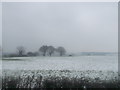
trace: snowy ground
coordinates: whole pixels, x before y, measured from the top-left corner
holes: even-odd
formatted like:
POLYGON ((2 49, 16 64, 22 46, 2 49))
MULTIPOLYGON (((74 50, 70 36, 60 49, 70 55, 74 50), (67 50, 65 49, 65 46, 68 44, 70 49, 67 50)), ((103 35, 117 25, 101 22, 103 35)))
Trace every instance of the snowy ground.
POLYGON ((21 57, 7 58, 7 59, 2 61, 2 69, 4 70, 8 69, 13 70, 74 70, 78 71, 91 70, 96 70, 101 71, 99 70, 106 71, 118 71, 118 57, 116 56, 77 56, 75 57, 21 57), (8 60, 9 59, 11 60, 8 60))
POLYGON ((18 57, 8 58, 4 58, 2 62, 2 71, 3 69, 2 76, 3 80, 2 83, 2 87, 5 88, 15 87, 16 88, 42 88, 40 87, 47 88, 51 87, 54 88, 61 88, 65 87, 74 88, 78 87, 79 88, 90 88, 88 87, 95 88, 116 88, 120 87, 118 83, 118 57, 114 55, 115 56, 86 56, 66 57, 18 57))

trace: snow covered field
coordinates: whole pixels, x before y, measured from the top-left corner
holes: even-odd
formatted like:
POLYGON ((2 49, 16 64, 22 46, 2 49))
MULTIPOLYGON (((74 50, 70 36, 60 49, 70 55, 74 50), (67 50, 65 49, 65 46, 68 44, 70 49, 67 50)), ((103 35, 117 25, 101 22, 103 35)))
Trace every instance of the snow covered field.
POLYGON ((8 58, 4 58, 2 64, 2 71, 3 69, 2 75, 3 80, 2 87, 5 88, 29 88, 67 88, 65 87, 74 88, 99 88, 116 88, 120 87, 118 83, 118 57, 116 56, 77 56, 75 57, 18 57, 8 58))
POLYGON ((91 70, 96 70, 101 71, 99 70, 106 71, 118 71, 118 58, 115 54, 114 56, 84 56, 68 57, 20 57, 8 58, 2 61, 2 68, 3 70, 7 69, 14 70, 74 70, 78 71, 91 70))

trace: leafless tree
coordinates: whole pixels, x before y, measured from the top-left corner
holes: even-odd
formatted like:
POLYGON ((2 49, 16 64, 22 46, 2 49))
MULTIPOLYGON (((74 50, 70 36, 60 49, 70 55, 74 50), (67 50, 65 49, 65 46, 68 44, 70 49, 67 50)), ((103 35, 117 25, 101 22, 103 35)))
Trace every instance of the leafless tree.
POLYGON ((62 56, 65 55, 66 51, 64 48, 65 47, 58 47, 57 50, 58 54, 59 52, 61 57, 62 56))
POLYGON ((46 45, 42 45, 44 46, 40 47, 39 51, 43 53, 43 56, 47 56, 46 55, 48 49, 48 46, 46 45))
POLYGON ((50 56, 54 53, 55 49, 53 46, 48 46, 48 50, 47 51, 50 56))
POLYGON ((18 46, 20 47, 17 47, 18 54, 19 56, 23 56, 25 53, 25 48, 22 46, 18 46))

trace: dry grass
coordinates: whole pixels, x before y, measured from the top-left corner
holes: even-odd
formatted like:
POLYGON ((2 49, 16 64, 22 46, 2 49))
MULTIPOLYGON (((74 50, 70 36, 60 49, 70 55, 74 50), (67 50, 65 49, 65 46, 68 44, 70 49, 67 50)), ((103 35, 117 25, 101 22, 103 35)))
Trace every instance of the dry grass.
POLYGON ((117 72, 109 71, 78 71, 60 70, 34 70, 36 71, 27 70, 13 71, 5 70, 4 72, 3 70, 2 85, 3 90, 9 88, 31 88, 33 89, 38 88, 46 90, 48 88, 78 88, 83 90, 87 90, 91 88, 102 88, 106 89, 111 88, 120 88, 120 82, 118 80, 118 74, 117 72))

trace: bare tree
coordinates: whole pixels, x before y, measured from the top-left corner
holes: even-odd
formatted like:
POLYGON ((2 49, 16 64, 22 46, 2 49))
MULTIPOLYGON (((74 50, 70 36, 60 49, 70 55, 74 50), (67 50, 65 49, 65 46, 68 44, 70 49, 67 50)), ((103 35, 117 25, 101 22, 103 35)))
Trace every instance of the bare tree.
POLYGON ((42 45, 44 46, 40 47, 39 51, 43 53, 43 56, 47 56, 46 55, 48 49, 48 46, 46 45, 42 45))
POLYGON ((61 57, 62 56, 65 55, 66 51, 64 48, 65 47, 58 47, 57 50, 58 54, 59 52, 61 57))
POLYGON ((53 46, 48 46, 48 50, 47 51, 50 56, 54 53, 55 49, 53 46))
POLYGON ((23 56, 25 52, 25 48, 22 46, 18 46, 20 47, 17 47, 18 54, 19 56, 23 56))

